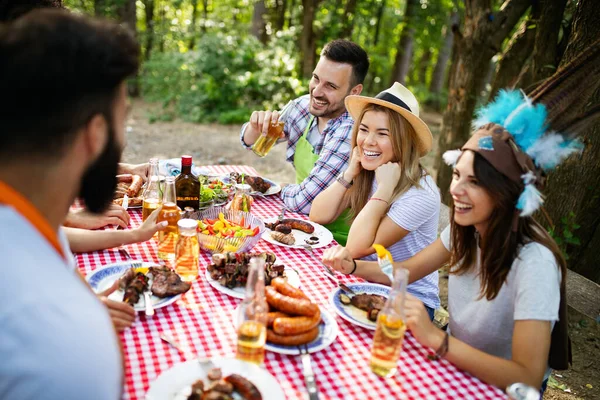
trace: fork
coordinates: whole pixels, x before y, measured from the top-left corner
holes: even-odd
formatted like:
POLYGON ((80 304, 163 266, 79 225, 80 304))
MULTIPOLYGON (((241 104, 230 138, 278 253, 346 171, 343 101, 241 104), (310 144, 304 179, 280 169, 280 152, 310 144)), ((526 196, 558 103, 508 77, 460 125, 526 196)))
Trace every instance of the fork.
POLYGON ((134 261, 130 254, 129 253, 125 248, 119 246, 118 251, 129 261, 132 268, 138 268, 142 267, 142 262, 138 261, 134 261))
MULTIPOLYGON (((160 334, 160 339, 169 344, 181 353, 182 356, 187 359, 187 353, 183 349, 181 345, 171 336, 165 333, 160 334)), ((211 359, 204 359, 196 358, 199 364, 206 374, 213 368, 215 368, 215 364, 213 363, 211 359)))
POLYGON ((285 213, 286 209, 286 207, 287 206, 283 205, 280 213, 278 216, 278 221, 282 221, 284 218, 285 213))
POLYGON ((352 295, 357 295, 353 290, 343 283, 339 281, 334 271, 320 260, 313 251, 313 248, 309 245, 304 245, 299 245, 308 252, 324 267, 324 271, 328 273, 324 274, 329 278, 339 287, 344 291, 352 295))
POLYGON ((313 370, 311 364, 311 358, 306 344, 298 345, 297 347, 301 356, 301 359, 303 367, 303 373, 310 400, 318 400, 319 396, 315 378, 313 370))

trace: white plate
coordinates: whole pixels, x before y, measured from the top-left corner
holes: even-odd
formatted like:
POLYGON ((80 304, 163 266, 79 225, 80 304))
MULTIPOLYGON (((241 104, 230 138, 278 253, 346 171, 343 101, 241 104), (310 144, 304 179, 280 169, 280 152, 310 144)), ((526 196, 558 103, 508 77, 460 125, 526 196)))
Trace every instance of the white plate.
MULTIPOLYGON (((115 281, 119 279, 131 266, 132 261, 126 261, 108 265, 94 271, 85 278, 96 293, 101 292, 111 287, 115 281)), ((177 295, 164 298, 160 298, 153 295, 150 296, 152 302, 153 308, 157 309, 171 304, 180 298, 182 294, 177 295)), ((118 289, 107 297, 112 300, 119 301, 123 300, 124 291, 118 289)), ((140 300, 134 306, 134 311, 145 311, 144 297, 140 295, 140 300)), ((142 267, 160 266, 154 263, 141 262, 142 267)))
MULTIPOLYGON (((205 370, 201 367, 197 360, 191 360, 186 362, 177 364, 160 374, 157 379, 150 384, 150 388, 146 394, 146 400, 186 400, 191 392, 191 385, 199 379, 204 379, 208 384, 207 374, 205 370)), ((277 380, 266 370, 254 364, 232 358, 213 358, 212 361, 215 366, 221 368, 224 377, 234 373, 242 376, 251 381, 261 393, 263 399, 267 400, 272 399, 274 400, 285 399, 285 395, 277 380)), ((234 393, 234 399, 242 399, 237 393, 234 393)))
MULTIPOLYGON (((315 228, 314 232, 310 234, 297 230, 293 229, 292 233, 295 239, 295 245, 288 245, 277 241, 271 237, 271 230, 267 228, 263 234, 262 239, 270 243, 280 246, 291 248, 301 248, 303 247, 299 244, 306 245, 305 239, 315 236, 319 238, 318 243, 310 246, 313 248, 320 248, 329 245, 333 240, 333 235, 327 228, 317 223, 311 221, 301 220, 314 226, 315 228)), ((267 223, 273 223, 277 221, 277 217, 275 217, 264 220, 265 227, 267 223)))
MULTIPOLYGON (((307 344, 308 352, 311 353, 316 353, 330 346, 335 340, 338 334, 338 325, 334 317, 322 307, 318 307, 320 308, 322 322, 319 325, 319 333, 316 339, 307 344)), ((287 346, 266 342, 265 347, 266 350, 281 354, 292 355, 299 355, 300 353, 297 346, 287 346)), ((238 306, 234 311, 233 315, 234 321, 234 325, 237 325, 238 317, 240 306, 238 306)))
MULTIPOLYGON (((266 196, 277 194, 281 191, 281 185, 276 182, 264 177, 261 177, 263 180, 271 185, 269 189, 265 193, 261 193, 257 191, 254 191, 249 194, 253 195, 257 195, 255 194, 266 196)), ((235 184, 228 174, 222 176, 218 176, 219 179, 226 183, 235 184)), ((232 187, 232 190, 235 191, 235 188, 232 187)))
MULTIPOLYGON (((372 330, 376 330, 376 323, 367 318, 367 312, 351 305, 344 305, 340 300, 339 296, 342 291, 339 287, 330 293, 329 300, 335 311, 340 317, 353 324, 372 330)), ((389 295, 390 287, 384 285, 372 283, 346 283, 347 286, 358 294, 375 294, 383 296, 387 298, 389 295)))
MULTIPOLYGON (((206 268, 205 273, 206 279, 211 286, 220 292, 221 292, 235 298, 244 299, 245 295, 245 287, 237 287, 233 289, 228 288, 222 285, 217 281, 211 278, 209 271, 206 268)), ((287 266, 283 269, 287 278, 287 282, 292 286, 296 288, 300 288, 300 279, 297 271, 287 266)))

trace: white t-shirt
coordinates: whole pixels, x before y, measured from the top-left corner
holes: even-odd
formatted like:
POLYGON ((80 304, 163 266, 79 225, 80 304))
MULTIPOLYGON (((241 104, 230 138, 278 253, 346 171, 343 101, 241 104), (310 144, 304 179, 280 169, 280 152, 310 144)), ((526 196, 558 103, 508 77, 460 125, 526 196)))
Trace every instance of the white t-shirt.
MULTIPOLYGON (((506 359, 512 359, 512 337, 515 320, 532 320, 551 321, 552 327, 559 318, 560 289, 561 275, 553 253, 546 247, 536 242, 531 242, 521 247, 504 284, 496 297, 490 301, 480 297, 480 255, 478 250, 476 267, 461 275, 450 274, 448 286, 450 325, 452 336, 486 353, 506 359)), ((441 234, 442 243, 450 252, 450 227, 448 226, 441 234)))
MULTIPOLYGON (((3 283, 0 295, 0 399, 117 399, 121 396, 123 372, 118 340, 106 308, 76 274, 74 263, 65 261, 40 233, 22 216, 11 207, 0 205, 0 269, 3 283)), ((65 254, 70 255, 63 232, 59 235, 65 254)))
MULTIPOLYGON (((387 212, 387 216, 398 225, 409 232, 403 239, 395 243, 388 248, 394 261, 403 261, 410 258, 428 246, 436 240, 439 220, 440 204, 440 197, 439 190, 430 175, 426 175, 421 178, 420 183, 421 188, 411 187, 401 197, 394 201, 387 212)), ((436 309, 440 306, 438 283, 438 272, 436 271, 407 286, 407 291, 419 298, 426 306, 436 309)), ((371 254, 362 259, 373 261, 377 260, 377 254, 371 254)), ((377 188, 376 180, 374 180, 370 197, 374 194, 377 188)), ((392 270, 386 272, 392 278, 392 270)))

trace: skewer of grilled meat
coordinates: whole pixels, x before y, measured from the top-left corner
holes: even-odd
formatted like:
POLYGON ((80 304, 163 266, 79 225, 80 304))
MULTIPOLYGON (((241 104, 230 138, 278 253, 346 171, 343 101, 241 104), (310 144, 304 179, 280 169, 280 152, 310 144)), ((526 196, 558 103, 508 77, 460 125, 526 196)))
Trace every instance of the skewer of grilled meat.
POLYGON ((136 304, 139 300, 140 296, 144 291, 148 289, 148 285, 149 279, 143 272, 137 272, 131 282, 127 285, 123 299, 123 302, 132 305, 136 304))

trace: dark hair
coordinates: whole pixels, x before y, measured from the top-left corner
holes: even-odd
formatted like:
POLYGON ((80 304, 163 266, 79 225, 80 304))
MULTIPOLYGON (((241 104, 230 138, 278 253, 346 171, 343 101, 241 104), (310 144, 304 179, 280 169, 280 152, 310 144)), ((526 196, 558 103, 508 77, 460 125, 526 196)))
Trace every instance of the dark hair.
MULTIPOLYGON (((566 272, 566 262, 559 248, 550 236, 537 221, 531 217, 519 217, 516 233, 512 231, 513 223, 513 217, 517 211, 515 207, 523 186, 514 182, 495 169, 484 157, 475 152, 473 169, 479 185, 490 195, 495 204, 484 236, 480 237, 481 261, 481 297, 491 300, 496 297, 505 281, 521 246, 531 242, 537 242, 548 248, 553 254, 561 271, 564 283, 566 272)), ((451 225, 452 247, 450 264, 452 265, 451 273, 461 274, 469 270, 476 265, 477 249, 476 233, 474 226, 459 226, 451 217, 451 225)), ((454 207, 452 203, 450 216, 454 214, 454 207)))
POLYGON ((11 21, 37 8, 57 8, 59 9, 63 7, 61 0, 22 0, 18 1, 12 0, 0 0, 0 22, 4 22, 11 21))
POLYGON ((0 133, 0 160, 10 160, 24 155, 58 157, 74 137, 76 132, 83 127, 97 114, 105 115, 108 124, 113 124, 111 111, 120 86, 127 78, 135 74, 139 65, 139 47, 133 35, 125 28, 110 22, 93 20, 61 10, 46 9, 33 11, 9 24, 0 26, 0 133))
POLYGON ((366 51, 356 44, 346 39, 337 39, 326 44, 321 53, 321 56, 335 62, 351 64, 353 70, 351 86, 352 87, 363 83, 369 68, 369 60, 366 51))

